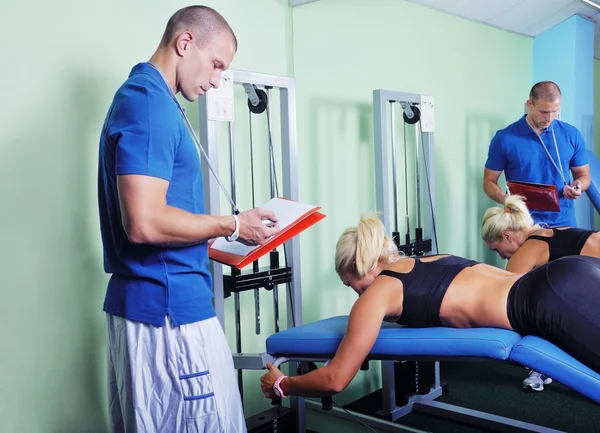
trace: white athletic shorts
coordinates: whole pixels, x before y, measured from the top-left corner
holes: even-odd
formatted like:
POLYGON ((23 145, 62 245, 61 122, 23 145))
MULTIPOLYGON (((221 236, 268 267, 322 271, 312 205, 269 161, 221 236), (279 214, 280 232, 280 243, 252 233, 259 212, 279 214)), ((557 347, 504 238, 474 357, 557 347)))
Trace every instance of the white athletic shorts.
POLYGON ((108 380, 110 431, 114 433, 246 433, 245 419, 231 352, 217 317, 174 328, 168 318, 161 328, 107 314, 108 336, 108 380))

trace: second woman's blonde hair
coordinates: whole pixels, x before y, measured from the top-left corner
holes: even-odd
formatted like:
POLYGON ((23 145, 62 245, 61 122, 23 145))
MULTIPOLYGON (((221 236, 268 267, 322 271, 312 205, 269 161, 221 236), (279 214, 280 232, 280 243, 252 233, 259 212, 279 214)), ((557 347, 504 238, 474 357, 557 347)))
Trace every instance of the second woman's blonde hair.
POLYGON ((335 258, 335 268, 337 273, 340 277, 349 272, 354 274, 361 278, 376 268, 380 262, 389 263, 397 260, 403 257, 399 252, 391 237, 386 235, 384 226, 380 219, 374 214, 368 214, 361 217, 359 226, 347 228, 342 234, 338 240, 336 247, 335 258))
POLYGON ((528 231, 541 227, 535 223, 525 203, 524 197, 517 195, 510 195, 506 198, 504 207, 493 207, 488 209, 485 213, 482 219, 482 232, 481 230, 482 239, 486 242, 492 242, 500 240, 504 232, 508 230, 515 231, 528 231))

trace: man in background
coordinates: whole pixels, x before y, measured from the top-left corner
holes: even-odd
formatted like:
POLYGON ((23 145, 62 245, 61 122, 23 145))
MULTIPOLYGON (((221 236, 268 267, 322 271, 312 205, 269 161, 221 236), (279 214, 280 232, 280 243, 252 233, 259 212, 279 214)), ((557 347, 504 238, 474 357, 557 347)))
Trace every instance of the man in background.
MULTIPOLYGON (((483 177, 483 188, 488 197, 497 202, 503 204, 507 195, 499 187, 497 182, 503 171, 506 181, 518 181, 541 184, 555 185, 558 191, 560 212, 531 210, 531 214, 535 222, 547 227, 577 227, 574 203, 590 185, 589 165, 587 160, 585 143, 581 133, 573 126, 556 118, 561 106, 561 92, 558 85, 550 81, 542 81, 532 87, 527 102, 528 114, 496 133, 490 144, 483 177)), ((532 370, 523 383, 523 388, 541 392, 546 384, 552 383, 552 379, 532 370)))
POLYGON ((561 91, 554 82, 545 81, 536 84, 532 87, 527 104, 529 113, 505 128, 497 132, 490 143, 487 160, 484 167, 483 187, 486 194, 494 201, 503 204, 506 195, 499 187, 497 182, 503 170, 507 181, 520 181, 534 183, 555 185, 558 191, 560 207, 560 212, 543 211, 532 211, 532 216, 537 223, 543 223, 550 227, 567 226, 577 227, 573 200, 577 199, 589 187, 590 179, 585 144, 581 133, 573 126, 565 122, 555 119, 560 109, 561 101, 561 91))

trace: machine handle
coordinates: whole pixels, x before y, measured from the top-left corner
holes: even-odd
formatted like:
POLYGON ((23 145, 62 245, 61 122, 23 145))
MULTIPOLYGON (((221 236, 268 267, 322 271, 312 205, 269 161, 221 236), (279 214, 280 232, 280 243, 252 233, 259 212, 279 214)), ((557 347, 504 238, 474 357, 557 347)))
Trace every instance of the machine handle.
MULTIPOLYGON (((275 367, 279 368, 280 365, 286 362, 288 362, 288 359, 284 357, 280 357, 282 358, 278 358, 272 363, 275 367)), ((277 405, 277 406, 281 405, 281 398, 279 397, 275 397, 271 399, 271 404, 273 405, 277 405)))

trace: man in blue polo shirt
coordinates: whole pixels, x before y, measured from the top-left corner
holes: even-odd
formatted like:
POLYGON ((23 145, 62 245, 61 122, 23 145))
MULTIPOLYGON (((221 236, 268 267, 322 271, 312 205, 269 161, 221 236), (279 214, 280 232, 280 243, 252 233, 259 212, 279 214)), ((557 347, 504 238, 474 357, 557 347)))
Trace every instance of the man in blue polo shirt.
MULTIPOLYGON (((577 199, 590 185, 589 167, 585 151, 585 144, 581 133, 574 127, 555 118, 560 108, 561 100, 561 91, 556 83, 545 81, 536 84, 532 87, 527 104, 529 112, 519 120, 496 133, 490 144, 483 179, 483 187, 486 195, 503 205, 507 195, 498 187, 497 180, 504 170, 506 180, 556 185, 559 197, 560 212, 542 211, 531 211, 534 221, 549 227, 577 226, 573 200, 577 199)), ((532 370, 523 383, 523 388, 542 391, 553 379, 532 370)))
POLYGON ((533 85, 527 103, 529 113, 516 122, 497 132, 491 142, 484 171, 483 186, 485 193, 493 200, 503 204, 506 195, 498 186, 497 182, 500 175, 504 170, 506 180, 556 185, 558 192, 561 212, 541 211, 532 211, 532 216, 537 223, 543 223, 549 227, 569 226, 576 227, 574 201, 590 186, 589 167, 585 151, 585 144, 581 133, 574 127, 564 122, 554 119, 561 105, 561 93, 559 87, 553 82, 545 81, 533 85))
POLYGON ((178 11, 168 21, 162 40, 149 62, 137 64, 115 95, 102 128, 99 153, 98 191, 100 222, 106 272, 111 274, 104 303, 108 326, 108 366, 110 430, 114 432, 246 432, 246 426, 230 350, 214 309, 207 240, 219 237, 260 245, 279 230, 279 226, 267 227, 262 219, 278 220, 272 212, 258 208, 233 216, 211 216, 205 214, 201 166, 197 149, 184 121, 183 112, 175 96, 179 91, 187 101, 194 101, 205 92, 219 85, 222 72, 228 68, 237 50, 236 36, 223 17, 211 8, 193 5, 178 11))

